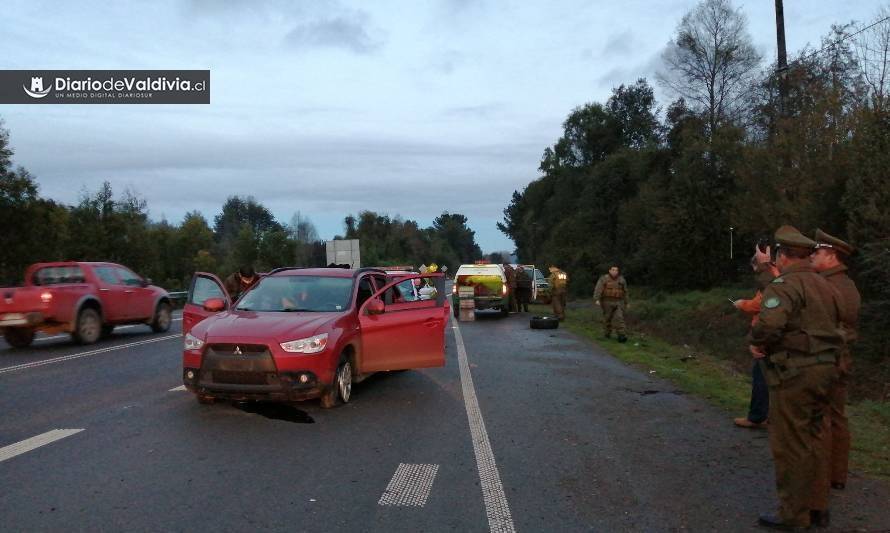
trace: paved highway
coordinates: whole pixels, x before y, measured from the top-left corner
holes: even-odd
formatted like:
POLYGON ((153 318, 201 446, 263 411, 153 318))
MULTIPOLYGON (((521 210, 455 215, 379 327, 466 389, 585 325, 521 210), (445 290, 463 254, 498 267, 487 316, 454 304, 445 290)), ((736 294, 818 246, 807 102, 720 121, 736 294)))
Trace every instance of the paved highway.
MULTIPOLYGON (((528 330, 526 314, 503 319, 481 315, 476 322, 449 323, 445 368, 379 374, 354 387, 351 404, 323 411, 315 400, 293 406, 221 403, 204 407, 180 388, 181 340, 178 319, 168 334, 154 334, 145 326, 121 328, 110 338, 90 347, 75 346, 65 337, 44 338, 25 351, 0 344, 0 526, 3 531, 320 531, 754 531, 757 513, 772 509, 775 499, 766 433, 733 429, 729 415, 687 396, 648 373, 619 364, 602 349, 561 330, 528 330)), ((890 530, 890 490, 879 482, 853 477, 846 492, 834 495, 833 521, 839 530, 890 530)))

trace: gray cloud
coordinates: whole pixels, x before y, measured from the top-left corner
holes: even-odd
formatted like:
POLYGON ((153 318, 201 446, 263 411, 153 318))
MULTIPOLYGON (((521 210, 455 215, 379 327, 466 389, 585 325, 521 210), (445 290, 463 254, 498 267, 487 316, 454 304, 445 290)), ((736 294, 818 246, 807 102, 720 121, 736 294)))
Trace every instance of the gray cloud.
POLYGON ((296 49, 313 48, 338 48, 348 50, 357 54, 369 54, 378 50, 384 44, 381 39, 372 37, 367 29, 368 17, 364 12, 357 12, 350 15, 343 15, 299 25, 291 30, 285 37, 285 42, 288 46, 296 49))
POLYGON ((626 30, 618 34, 614 35, 609 38, 602 51, 602 56, 611 58, 631 55, 634 51, 634 43, 633 34, 630 30, 626 30))

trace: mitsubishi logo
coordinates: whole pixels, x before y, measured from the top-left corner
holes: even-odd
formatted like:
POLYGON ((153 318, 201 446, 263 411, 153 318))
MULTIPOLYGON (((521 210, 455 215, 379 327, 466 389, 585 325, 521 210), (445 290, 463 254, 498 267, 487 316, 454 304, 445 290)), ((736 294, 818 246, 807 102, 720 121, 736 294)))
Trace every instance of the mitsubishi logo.
POLYGON ((241 346, 236 346, 233 353, 235 355, 242 355, 242 351, 240 347, 241 346))

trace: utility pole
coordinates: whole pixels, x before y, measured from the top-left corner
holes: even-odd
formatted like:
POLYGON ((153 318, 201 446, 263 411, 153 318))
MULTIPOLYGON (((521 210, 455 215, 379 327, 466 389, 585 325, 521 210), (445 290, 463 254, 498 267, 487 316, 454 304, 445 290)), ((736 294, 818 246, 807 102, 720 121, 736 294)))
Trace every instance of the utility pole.
POLYGON ((786 78, 788 68, 784 24, 783 0, 775 0, 776 19, 778 63, 777 70, 779 86, 780 102, 780 110, 784 116, 785 111, 785 100, 787 95, 786 78))

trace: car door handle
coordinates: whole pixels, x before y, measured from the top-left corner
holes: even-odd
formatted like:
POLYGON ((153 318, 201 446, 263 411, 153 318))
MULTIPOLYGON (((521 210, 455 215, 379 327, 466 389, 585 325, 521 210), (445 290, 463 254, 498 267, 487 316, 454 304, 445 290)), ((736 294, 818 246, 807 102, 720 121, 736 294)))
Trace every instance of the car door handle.
POLYGON ((131 294, 135 291, 131 290, 127 290, 126 289, 125 294, 131 294))
POLYGON ((110 290, 107 288, 99 288, 100 293, 101 292, 106 292, 110 290))
POLYGON ((429 327, 433 327, 437 326, 440 322, 440 320, 436 319, 427 319, 424 323, 425 326, 429 327))

